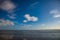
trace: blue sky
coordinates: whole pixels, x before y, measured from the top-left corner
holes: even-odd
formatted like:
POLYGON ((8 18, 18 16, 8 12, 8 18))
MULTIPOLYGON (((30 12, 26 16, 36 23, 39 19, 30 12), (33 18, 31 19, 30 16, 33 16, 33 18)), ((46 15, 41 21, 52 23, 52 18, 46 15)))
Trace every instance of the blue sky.
POLYGON ((60 24, 59 26, 60 22, 60 1, 58 0, 1 0, 0 3, 0 30, 38 30, 51 29, 60 29, 60 24))

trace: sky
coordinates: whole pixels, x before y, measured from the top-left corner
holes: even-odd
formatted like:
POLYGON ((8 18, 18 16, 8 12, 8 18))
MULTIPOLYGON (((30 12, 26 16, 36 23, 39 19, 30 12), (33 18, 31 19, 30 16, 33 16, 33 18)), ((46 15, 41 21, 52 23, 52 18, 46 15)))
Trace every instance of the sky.
POLYGON ((49 29, 47 30, 52 29, 60 29, 60 0, 0 0, 0 30, 46 30, 49 29))

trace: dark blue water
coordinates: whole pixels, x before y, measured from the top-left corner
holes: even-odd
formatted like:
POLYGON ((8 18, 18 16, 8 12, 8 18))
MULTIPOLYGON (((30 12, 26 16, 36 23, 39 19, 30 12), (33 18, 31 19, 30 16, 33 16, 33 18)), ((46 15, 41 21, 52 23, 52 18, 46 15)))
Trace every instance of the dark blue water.
POLYGON ((9 35, 13 35, 13 39, 11 40, 60 40, 60 30, 3 30, 5 31, 0 31, 0 38, 2 35, 6 35, 4 36, 9 35))

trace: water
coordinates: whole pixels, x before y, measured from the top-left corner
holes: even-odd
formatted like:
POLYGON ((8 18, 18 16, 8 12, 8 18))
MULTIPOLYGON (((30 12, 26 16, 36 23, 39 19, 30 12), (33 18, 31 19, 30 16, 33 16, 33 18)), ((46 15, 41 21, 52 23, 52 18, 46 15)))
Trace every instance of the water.
MULTIPOLYGON (((11 36, 9 35, 13 35, 13 38, 11 39, 16 40, 60 40, 60 30, 3 30, 5 31, 0 31, 0 37, 3 35, 5 35, 6 38, 6 35, 11 36)), ((2 36, 2 38, 3 38, 3 37, 2 36)))

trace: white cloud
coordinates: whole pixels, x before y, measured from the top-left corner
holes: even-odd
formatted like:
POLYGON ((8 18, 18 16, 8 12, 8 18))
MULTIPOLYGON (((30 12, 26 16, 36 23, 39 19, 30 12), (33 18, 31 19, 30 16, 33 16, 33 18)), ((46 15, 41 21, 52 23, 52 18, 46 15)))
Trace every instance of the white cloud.
POLYGON ((31 19, 31 21, 37 21, 39 19, 36 17, 32 16, 31 19))
POLYGON ((9 0, 5 0, 5 1, 1 3, 0 8, 3 10, 10 12, 17 7, 16 6, 13 2, 12 2, 9 0))
POLYGON ((10 14, 12 15, 7 15, 8 17, 12 19, 16 19, 16 14, 10 14))
POLYGON ((55 10, 50 11, 50 13, 55 14, 59 14, 59 12, 56 8, 55 10))
POLYGON ((25 14, 24 17, 29 21, 31 21, 31 18, 29 14, 25 14))
POLYGON ((60 18, 60 11, 56 9, 49 12, 53 15, 54 18, 60 18))
POLYGON ((25 14, 24 17, 26 18, 25 22, 28 21, 34 21, 32 22, 38 21, 38 17, 32 16, 28 15, 30 14, 25 14))
POLYGON ((17 17, 11 16, 9 16, 9 18, 14 19, 17 17))
POLYGON ((57 22, 60 23, 60 21, 57 22))
POLYGON ((56 18, 60 18, 60 15, 55 15, 52 17, 56 18))
POLYGON ((25 24, 23 26, 24 28, 28 28, 32 26, 33 25, 25 24))
POLYGON ((31 7, 38 5, 39 2, 35 2, 31 4, 31 7))
POLYGON ((28 20, 24 20, 22 21, 26 23, 27 21, 28 20))
POLYGON ((28 8, 27 10, 33 9, 34 8, 39 5, 39 4, 38 0, 37 2, 33 2, 28 8))
POLYGON ((8 26, 6 25, 13 26, 14 24, 15 23, 9 20, 0 19, 0 26, 8 26))

